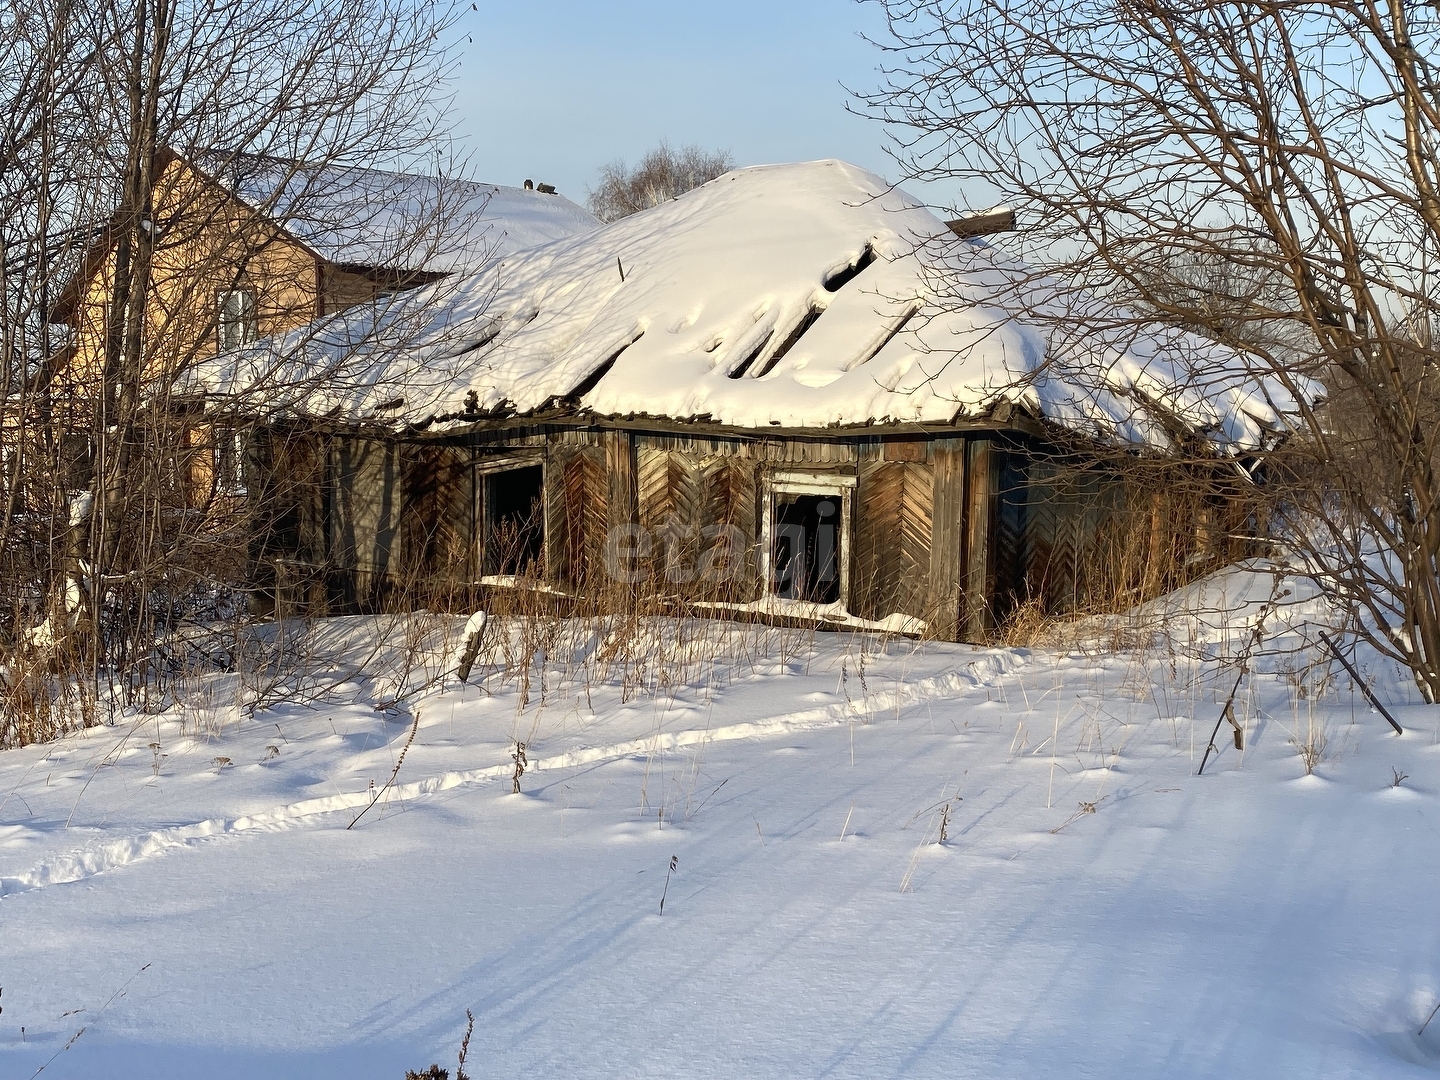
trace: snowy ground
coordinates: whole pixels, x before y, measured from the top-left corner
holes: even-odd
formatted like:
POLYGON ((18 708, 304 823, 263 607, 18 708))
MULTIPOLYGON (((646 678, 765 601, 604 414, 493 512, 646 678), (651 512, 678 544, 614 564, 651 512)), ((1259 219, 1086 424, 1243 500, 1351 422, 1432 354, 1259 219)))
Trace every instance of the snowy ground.
MULTIPOLYGON (((1223 730, 1204 776, 1195 772, 1236 666, 1228 662, 1272 584, 1269 575, 1234 571, 1170 603, 1172 642, 1131 651, 978 649, 847 634, 773 636, 763 657, 725 663, 656 697, 557 676, 521 712, 514 682, 433 686, 380 713, 375 678, 343 681, 319 704, 244 711, 225 677, 198 684, 183 713, 129 718, 56 744, 0 754, 0 1076, 26 1077, 290 1077, 394 1080, 435 1060, 453 1070, 467 1007, 476 1017, 468 1070, 473 1077, 1400 1077, 1440 1072, 1440 1022, 1416 1036, 1440 993, 1440 712, 1380 662, 1365 668, 1408 731, 1396 737, 1339 672, 1303 652, 1265 656, 1237 704, 1248 737, 1242 754, 1223 730), (529 743, 522 795, 510 793, 514 738, 529 743), (390 775, 418 714, 418 729, 391 788, 348 830, 390 775), (1312 777, 1296 751, 1318 732, 1329 740, 1312 777), (1202 600, 1230 611, 1207 629, 1191 616, 1202 600)), ((1310 606, 1298 593, 1271 642, 1277 651, 1301 642, 1310 606)), ((338 622, 324 628, 330 656, 371 624, 338 622)))

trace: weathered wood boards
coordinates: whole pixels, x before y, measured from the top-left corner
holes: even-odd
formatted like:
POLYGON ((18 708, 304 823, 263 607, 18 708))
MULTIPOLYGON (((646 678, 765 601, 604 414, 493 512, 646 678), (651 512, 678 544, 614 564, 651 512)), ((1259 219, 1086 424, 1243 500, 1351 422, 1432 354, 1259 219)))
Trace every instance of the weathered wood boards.
MULTIPOLYGON (((824 494, 849 515, 826 541, 844 566, 846 611, 876 622, 896 613, 922 620, 935 637, 982 641, 1023 602, 1060 612, 1085 604, 1114 535, 1109 524, 1124 498, 1118 487, 1092 471, 1059 477, 1041 448, 998 431, 785 437, 695 434, 518 422, 512 427, 401 441, 343 433, 297 432, 271 442, 286 449, 267 458, 270 471, 290 471, 290 509, 256 526, 269 535, 254 547, 258 563, 292 562, 314 566, 328 584, 324 594, 333 610, 362 610, 388 604, 434 603, 497 579, 495 559, 486 555, 496 511, 486 500, 503 499, 510 480, 535 484, 544 537, 536 537, 537 571, 551 589, 586 603, 601 603, 607 587, 644 580, 677 600, 749 602, 776 590, 771 559, 778 549, 777 501, 824 494)), ((275 572, 259 568, 258 587, 275 589, 275 572)))

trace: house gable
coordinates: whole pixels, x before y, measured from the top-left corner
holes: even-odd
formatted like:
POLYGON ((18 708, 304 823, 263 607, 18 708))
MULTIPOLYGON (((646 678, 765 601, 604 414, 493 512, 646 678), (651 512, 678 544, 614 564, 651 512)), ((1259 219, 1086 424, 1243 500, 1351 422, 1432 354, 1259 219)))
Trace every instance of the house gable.
MULTIPOLYGON (((142 336, 146 380, 162 380, 217 351, 217 324, 224 314, 223 297, 241 291, 249 297, 246 308, 254 322, 252 336, 284 332, 319 315, 321 262, 305 245, 237 201, 182 159, 170 154, 155 182, 153 217, 156 234, 142 336)), ((116 261, 114 226, 83 259, 80 271, 62 293, 50 316, 72 327, 71 357, 58 379, 80 391, 99 382, 104 364, 107 313, 113 292, 116 261)))

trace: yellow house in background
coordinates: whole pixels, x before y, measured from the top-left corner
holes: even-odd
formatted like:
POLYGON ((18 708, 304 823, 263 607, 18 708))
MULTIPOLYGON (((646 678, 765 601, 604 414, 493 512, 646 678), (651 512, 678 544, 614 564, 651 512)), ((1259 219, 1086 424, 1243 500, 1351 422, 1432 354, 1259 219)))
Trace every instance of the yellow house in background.
MULTIPOLYGON (((154 251, 141 336, 145 398, 163 405, 177 376, 194 362, 261 337, 285 332, 390 291, 426 284, 444 276, 474 270, 497 257, 597 227, 596 218, 546 185, 513 187, 339 165, 314 165, 280 157, 212 152, 190 158, 167 149, 156 163, 152 208, 154 251)), ((54 423, 80 433, 92 426, 97 395, 104 384, 106 334, 120 332, 108 316, 116 270, 116 236, 107 233, 84 255, 78 270, 51 307, 50 321, 68 326, 68 344, 52 364, 49 386, 54 423)), ((222 482, 238 477, 234 446, 215 441, 215 477, 222 482)))

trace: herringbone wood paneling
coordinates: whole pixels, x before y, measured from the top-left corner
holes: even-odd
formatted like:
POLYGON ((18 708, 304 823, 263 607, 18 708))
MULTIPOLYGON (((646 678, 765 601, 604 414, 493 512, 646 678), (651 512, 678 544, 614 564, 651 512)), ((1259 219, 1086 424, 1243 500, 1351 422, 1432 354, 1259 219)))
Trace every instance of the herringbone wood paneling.
POLYGON ((698 530, 702 522, 705 492, 700 469, 694 459, 684 452, 641 447, 637 456, 637 486, 640 522, 652 531, 671 526, 698 530))
POLYGON ((570 454, 563 467, 566 543, 566 580, 575 588, 583 591, 603 584, 603 554, 608 518, 609 479, 603 448, 587 447, 570 454))
POLYGON ((1002 622, 1026 599, 1026 582, 1029 493, 1028 460, 1020 454, 1000 450, 996 455, 997 484, 991 558, 992 592, 992 616, 997 623, 1002 622))
POLYGON ((698 569, 706 491, 702 468, 689 452, 643 445, 637 452, 637 484, 639 521, 651 534, 653 555, 648 572, 654 580, 673 586, 689 585, 698 569))
POLYGON ((752 460, 734 457, 707 459, 702 466, 705 500, 702 517, 702 558, 714 558, 707 545, 722 542, 714 530, 719 526, 738 530, 738 537, 729 552, 734 565, 727 565, 727 579, 709 590, 721 598, 743 601, 754 599, 759 595, 758 564, 755 551, 757 539, 757 487, 755 465, 752 460), (709 537, 704 536, 703 529, 712 529, 709 537))
POLYGON ((931 466, 918 463, 885 461, 871 463, 861 470, 858 482, 858 509, 856 517, 856 580, 852 587, 852 606, 862 617, 878 619, 896 611, 924 618, 928 604, 934 500, 934 480, 931 466))
POLYGON ((472 571, 472 548, 471 513, 473 494, 469 453, 464 447, 403 445, 406 508, 402 520, 402 563, 407 578, 413 578, 416 584, 428 580, 433 587, 451 587, 468 579, 472 571))
POLYGON ((1110 516, 1110 506, 1098 476, 1083 472, 1060 472, 1054 465, 1041 461, 1033 461, 1028 465, 1023 526, 1019 539, 1018 556, 1021 579, 1016 588, 1018 598, 1037 600, 1047 612, 1061 613, 1085 606, 1089 601, 1090 580, 1097 559, 1103 557, 1101 527, 1110 516))

